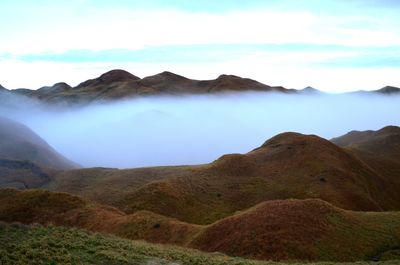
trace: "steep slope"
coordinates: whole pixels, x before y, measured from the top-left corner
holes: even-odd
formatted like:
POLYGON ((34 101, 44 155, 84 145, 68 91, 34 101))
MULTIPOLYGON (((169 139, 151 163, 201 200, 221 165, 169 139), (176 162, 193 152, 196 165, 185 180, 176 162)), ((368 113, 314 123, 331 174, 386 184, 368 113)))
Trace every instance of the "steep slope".
POLYGON ((327 260, 336 261, 379 260, 388 252, 394 251, 400 247, 400 213, 366 213, 345 211, 320 200, 293 200, 264 202, 247 210, 221 220, 208 226, 201 226, 180 222, 174 219, 148 212, 137 212, 131 215, 126 215, 114 208, 95 204, 65 193, 56 193, 40 190, 32 190, 18 191, 14 189, 0 190, 0 220, 8 222, 21 222, 25 224, 35 223, 84 228, 91 231, 109 233, 132 239, 144 239, 151 242, 175 244, 212 252, 222 252, 230 255, 270 260, 327 260))
POLYGON ((0 116, 0 159, 17 160, 25 160, 30 161, 40 166, 56 169, 69 169, 77 167, 77 165, 68 160, 58 153, 42 139, 27 127, 23 125, 0 116))
POLYGON ((239 154, 225 155, 212 163, 198 166, 148 168, 119 171, 110 169, 81 170, 64 172, 55 176, 55 180, 49 188, 58 191, 71 192, 104 203, 112 204, 128 214, 143 210, 147 210, 184 221, 199 224, 208 224, 266 200, 297 198, 320 198, 344 209, 369 211, 396 210, 400 209, 400 201, 397 194, 400 188, 393 179, 399 176, 378 174, 357 155, 345 150, 326 140, 316 136, 293 133, 284 133, 270 139, 260 147, 244 155, 239 154))

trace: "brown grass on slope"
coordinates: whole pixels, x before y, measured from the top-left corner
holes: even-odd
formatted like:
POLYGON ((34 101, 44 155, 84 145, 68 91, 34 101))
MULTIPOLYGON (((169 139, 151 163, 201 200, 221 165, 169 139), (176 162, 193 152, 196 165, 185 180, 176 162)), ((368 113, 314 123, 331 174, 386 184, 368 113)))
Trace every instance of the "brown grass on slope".
POLYGON ((35 223, 59 225, 64 226, 79 227, 93 231, 109 233, 132 239, 143 239, 157 243, 183 244, 189 241, 190 237, 198 232, 200 228, 199 226, 183 223, 171 218, 162 216, 149 212, 141 211, 131 215, 127 215, 115 208, 94 203, 85 200, 79 197, 65 193, 51 192, 43 190, 32 190, 0 189, 0 221, 12 222, 16 221, 27 224, 35 223))
POLYGON ((314 199, 302 200, 268 201, 207 226, 202 226, 185 223, 147 211, 140 211, 130 215, 126 215, 115 208, 94 204, 72 195, 39 190, 20 191, 13 189, 0 190, 0 221, 49 224, 82 228, 98 232, 109 233, 132 239, 143 239, 151 242, 175 244, 211 252, 219 251, 230 255, 270 260, 321 260, 344 261, 379 259, 386 254, 400 247, 400 213, 368 213, 345 211, 323 201, 314 199))
MULTIPOLYGON (((112 204, 129 214, 139 210, 147 210, 188 222, 200 224, 208 224, 230 215, 236 211, 248 208, 262 201, 269 200, 296 198, 300 199, 311 198, 320 198, 344 209, 359 210, 371 210, 375 211, 400 209, 400 201, 391 199, 391 195, 400 189, 398 185, 392 185, 393 181, 378 174, 356 156, 326 140, 319 137, 294 133, 284 133, 272 138, 260 147, 245 155, 236 154, 223 156, 211 164, 193 167, 165 168, 168 172, 164 175, 162 170, 146 169, 154 175, 163 176, 163 179, 149 182, 140 187, 126 188, 124 193, 112 204)), ((132 171, 132 179, 141 175, 136 172, 132 171)))
POLYGON ((219 221, 209 226, 192 242, 191 246, 207 251, 219 251, 231 255, 250 257, 260 259, 285 260, 330 260, 341 261, 373 259, 377 259, 387 251, 397 249, 400 245, 400 213, 368 213, 345 211, 321 200, 315 199, 301 200, 268 201, 260 204, 246 211, 219 221))

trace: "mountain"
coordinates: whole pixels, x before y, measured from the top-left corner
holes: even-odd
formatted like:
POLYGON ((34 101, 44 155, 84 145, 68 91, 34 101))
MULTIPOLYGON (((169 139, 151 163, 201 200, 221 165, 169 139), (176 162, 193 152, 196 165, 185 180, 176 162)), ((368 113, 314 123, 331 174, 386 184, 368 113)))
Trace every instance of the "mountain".
POLYGON ((391 86, 386 86, 378 90, 373 91, 376 93, 387 94, 395 94, 400 93, 400 88, 391 86))
POLYGON ((235 154, 225 155, 212 163, 196 166, 162 167, 122 170, 96 168, 60 172, 54 176, 54 180, 49 187, 52 190, 72 193, 96 201, 114 206, 127 213, 132 213, 142 210, 150 211, 186 222, 198 224, 209 224, 266 200, 319 198, 343 209, 363 211, 383 211, 400 209, 400 184, 397 164, 386 161, 387 167, 378 166, 382 160, 377 153, 367 159, 360 152, 340 147, 329 141, 314 135, 304 135, 296 133, 283 133, 270 139, 258 148, 246 154, 235 154))
POLYGON ((148 95, 176 95, 199 94, 246 91, 256 91, 290 93, 296 93, 295 89, 288 89, 281 87, 272 87, 253 80, 232 75, 222 75, 213 80, 193 80, 167 71, 155 75, 142 78, 137 77, 126 71, 117 69, 107 72, 96 78, 85 81, 75 87, 71 87, 65 83, 58 83, 52 86, 43 87, 37 90, 21 89, 12 90, 11 92, 18 95, 22 95, 49 103, 68 104, 82 104, 94 101, 110 100, 117 99, 148 95))
POLYGON ((340 137, 330 140, 339 146, 344 147, 351 149, 355 149, 366 152, 381 156, 398 161, 400 161, 400 128, 396 126, 387 126, 377 131, 352 131, 340 137))
POLYGON ((39 223, 45 225, 49 224, 61 226, 84 228, 96 232, 109 233, 132 239, 145 239, 150 242, 174 244, 211 252, 221 252, 229 255, 268 260, 323 260, 338 261, 379 260, 387 253, 396 250, 399 246, 400 233, 392 231, 400 231, 400 213, 368 213, 345 211, 323 201, 314 199, 301 200, 267 201, 206 226, 201 226, 185 223, 149 212, 140 211, 129 215, 110 207, 94 204, 72 195, 39 190, 20 191, 13 189, 0 190, 0 220, 8 222, 21 222, 25 224, 39 223))
POLYGON ((0 117, 0 159, 10 160, 27 161, 34 163, 42 167, 54 169, 68 169, 77 168, 76 164, 70 161, 58 153, 42 139, 27 127, 21 124, 3 117, 0 117))
POLYGON ((116 69, 118 70, 112 70, 108 72, 103 74, 99 77, 94 79, 91 79, 79 84, 76 88, 78 89, 83 88, 94 88, 105 85, 111 85, 114 83, 123 82, 136 81, 140 79, 126 71, 116 69))
POLYGON ((320 94, 324 92, 322 92, 317 89, 310 86, 308 86, 298 91, 301 93, 313 95, 314 94, 320 94))
MULTIPOLYGON (((173 244, 178 246, 210 252, 220 252, 231 256, 280 261, 346 261, 400 259, 400 147, 400 127, 388 126, 376 131, 353 131, 329 141, 315 135, 308 135, 292 132, 281 133, 269 139, 257 148, 245 154, 227 154, 208 164, 189 166, 152 167, 122 170, 107 168, 52 170, 38 162, 12 158, 0 158, 0 187, 14 187, 22 189, 0 189, 0 221, 72 227, 108 234, 132 240, 145 240, 152 243, 173 244)), ((4 144, 14 140, 12 147, 19 151, 21 142, 43 143, 41 139, 24 126, 3 118, 3 128, 0 132, 7 137, 0 151, 11 149, 4 144)))

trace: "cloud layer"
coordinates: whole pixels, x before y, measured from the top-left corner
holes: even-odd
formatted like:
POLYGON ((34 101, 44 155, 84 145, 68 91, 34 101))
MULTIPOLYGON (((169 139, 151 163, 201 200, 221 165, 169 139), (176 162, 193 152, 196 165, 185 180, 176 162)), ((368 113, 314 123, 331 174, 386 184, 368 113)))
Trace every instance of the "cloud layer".
POLYGON ((70 159, 85 166, 129 167, 207 163, 213 161, 223 154, 247 152, 259 146, 267 139, 281 132, 294 131, 309 134, 316 134, 329 139, 346 133, 351 130, 362 130, 377 129, 389 125, 400 125, 400 108, 398 96, 344 95, 317 95, 313 96, 285 95, 266 93, 241 93, 233 95, 213 96, 145 98, 103 105, 95 105, 78 109, 63 110, 45 109, 27 102, 23 103, 24 109, 0 105, 1 114, 26 124, 46 140, 61 153, 70 159))

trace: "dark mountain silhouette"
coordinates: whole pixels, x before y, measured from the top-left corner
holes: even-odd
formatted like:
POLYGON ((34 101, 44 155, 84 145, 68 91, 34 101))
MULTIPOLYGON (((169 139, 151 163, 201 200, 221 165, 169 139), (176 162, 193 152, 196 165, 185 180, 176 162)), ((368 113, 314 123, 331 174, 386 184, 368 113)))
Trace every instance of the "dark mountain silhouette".
POLYGON ((376 93, 387 94, 393 94, 400 93, 400 88, 392 86, 386 86, 378 90, 373 91, 376 93))

